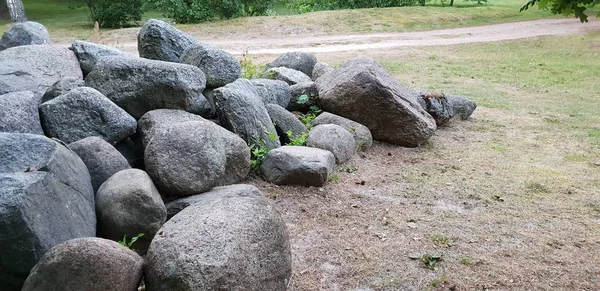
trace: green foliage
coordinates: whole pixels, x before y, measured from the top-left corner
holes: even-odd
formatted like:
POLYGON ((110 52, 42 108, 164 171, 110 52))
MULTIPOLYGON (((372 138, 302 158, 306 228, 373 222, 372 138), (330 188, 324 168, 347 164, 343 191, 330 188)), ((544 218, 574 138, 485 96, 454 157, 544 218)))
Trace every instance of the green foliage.
POLYGON ((286 145, 293 146, 305 146, 307 141, 308 135, 307 133, 303 133, 299 135, 294 136, 293 132, 290 130, 286 133, 290 140, 290 142, 286 145))
POLYGON ((312 105, 309 112, 300 116, 299 118, 302 123, 310 130, 312 126, 312 122, 322 111, 318 106, 314 105, 312 105))
POLYGON ((435 245, 443 247, 448 247, 452 246, 452 244, 451 239, 446 236, 442 234, 432 234, 430 237, 431 240, 435 245))
MULTIPOLYGON (((85 3, 89 10, 89 19, 93 22, 98 22, 100 28, 121 28, 135 25, 137 21, 141 21, 143 13, 146 11, 146 1, 142 0, 86 0, 85 3)), ((80 0, 71 0, 69 3, 69 8, 74 9, 83 6, 84 1, 80 0)))
POLYGON ((411 254, 410 253, 409 258, 417 260, 419 260, 423 263, 425 267, 429 269, 434 270, 436 269, 439 263, 443 261, 443 254, 439 253, 424 253, 422 254, 411 254))
POLYGON ((173 20, 178 23, 196 23, 214 19, 224 18, 226 19, 243 16, 247 16, 266 15, 272 5, 273 1, 269 0, 257 1, 259 0, 150 0, 156 7, 163 11, 164 16, 173 20))
MULTIPOLYGON (((256 173, 260 173, 260 167, 264 159, 268 153, 271 149, 266 144, 264 140, 260 139, 257 143, 250 144, 249 147, 251 151, 251 159, 250 163, 252 171, 256 173)), ((274 140, 278 137, 276 133, 270 133, 269 136, 269 140, 274 140)))
POLYGON ((344 1, 338 0, 295 0, 290 3, 290 6, 299 13, 305 13, 315 11, 327 10, 348 9, 383 7, 395 7, 410 6, 418 4, 424 4, 424 0, 348 0, 344 1))
POLYGON ((144 236, 144 233, 141 233, 136 236, 130 239, 132 240, 128 241, 127 242, 127 237, 125 234, 122 240, 118 241, 118 243, 126 247, 131 249, 131 248, 136 241, 140 238, 144 236))
MULTIPOLYGON (((588 8, 592 8, 600 2, 599 0, 528 0, 520 9, 521 12, 528 9, 531 6, 537 5, 539 9, 550 10, 554 14, 561 14, 565 16, 573 15, 578 18, 582 22, 588 22, 588 16, 585 12, 588 8)), ((600 17, 600 12, 598 12, 596 16, 600 17)))
POLYGON ((247 51, 242 55, 242 57, 240 61, 241 69, 242 73, 240 77, 248 79, 260 78, 261 73, 264 69, 265 66, 263 65, 254 64, 252 59, 249 55, 247 51))

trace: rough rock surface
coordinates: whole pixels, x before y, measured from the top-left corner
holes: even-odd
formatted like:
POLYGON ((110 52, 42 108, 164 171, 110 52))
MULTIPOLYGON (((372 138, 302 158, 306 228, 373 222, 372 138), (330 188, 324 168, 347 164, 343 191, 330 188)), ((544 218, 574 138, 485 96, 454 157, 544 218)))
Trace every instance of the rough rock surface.
POLYGON ((180 63, 192 65, 201 69, 206 76, 206 88, 218 88, 234 81, 241 77, 241 66, 239 61, 234 56, 223 50, 216 49, 201 45, 194 45, 186 49, 181 56, 180 63))
POLYGON ((0 51, 0 95, 12 92, 21 91, 31 91, 40 95, 44 94, 48 88, 58 80, 68 77, 73 77, 82 79, 82 73, 76 57, 73 52, 65 48, 60 48, 47 45, 29 45, 23 46, 15 47, 0 51))
POLYGON ((270 117, 275 127, 276 131, 280 138, 280 142, 283 144, 287 144, 291 142, 290 141, 299 137, 303 134, 308 134, 308 130, 304 124, 293 114, 282 107, 278 105, 274 104, 267 104, 266 107, 270 117), (287 134, 291 132, 291 136, 287 134))
POLYGON ((402 146, 414 147, 424 143, 431 137, 437 128, 434 119, 419 105, 414 91, 401 84, 375 60, 366 58, 360 58, 351 60, 332 72, 318 79, 317 84, 319 88, 319 101, 324 110, 348 118, 364 125, 370 129, 374 139, 383 141, 402 146))
POLYGON ((308 76, 311 76, 314 67, 317 62, 316 56, 312 54, 303 52, 289 52, 285 53, 273 61, 266 65, 266 69, 274 68, 279 67, 284 67, 296 70, 302 72, 308 76))
POLYGON ((447 95, 446 98, 453 108, 456 115, 460 116, 463 121, 469 118, 477 107, 475 102, 464 97, 459 96, 447 95))
POLYGON ((369 129, 365 126, 361 124, 340 116, 327 112, 323 112, 312 121, 312 127, 324 124, 335 124, 341 126, 353 135, 355 142, 357 148, 363 150, 369 149, 372 145, 373 141, 371 133, 369 129))
POLYGON ((163 21, 155 19, 149 19, 143 26, 139 32, 138 37, 138 48, 139 56, 143 58, 173 62, 179 62, 182 54, 187 48, 198 43, 190 36, 182 32, 174 27, 163 21))
POLYGON ((314 67, 311 76, 313 81, 314 80, 315 81, 322 76, 335 70, 328 64, 323 62, 317 62, 314 67))
POLYGON ((68 147, 79 156, 86 166, 90 174, 94 192, 96 192, 102 183, 103 183, 114 174, 122 170, 129 169, 130 165, 125 158, 117 149, 100 137, 92 136, 94 137, 88 137, 69 144, 68 147))
POLYGON ((29 91, 21 91, 0 95, 0 132, 28 133, 44 135, 41 125, 38 108, 40 97, 29 91))
POLYGON ((264 78, 283 81, 289 84, 289 85, 293 85, 306 82, 310 82, 312 81, 310 77, 302 72, 292 69, 284 67, 276 67, 266 70, 262 75, 263 79, 264 78))
POLYGON ((352 135, 341 126, 333 124, 324 124, 312 128, 309 134, 307 141, 308 146, 327 150, 333 153, 337 164, 341 164, 351 159, 355 152, 356 148, 355 141, 352 135))
POLYGON ((150 139, 146 133, 146 144, 144 157, 146 169, 156 185, 163 195, 178 197, 183 197, 205 192, 216 186, 232 184, 240 181, 246 178, 250 169, 250 151, 246 144, 241 138, 210 121, 205 120, 198 116, 198 120, 185 122, 181 120, 158 125, 153 129, 149 128, 150 139))
POLYGON ((166 109, 156 109, 158 110, 149 111, 140 118, 138 122, 138 133, 144 149, 147 146, 153 137, 154 133, 162 127, 169 127, 177 123, 183 123, 191 121, 198 121, 202 122, 206 120, 197 115, 180 110, 166 109))
POLYGON ((455 115, 454 110, 452 106, 449 102, 445 95, 434 92, 417 91, 417 99, 422 108, 432 116, 436 122, 437 127, 442 126, 449 122, 455 115))
POLYGON ((178 213, 180 212, 187 207, 200 201, 203 201, 201 196, 205 194, 203 193, 195 195, 194 195, 177 199, 169 202, 165 204, 165 205, 167 209, 167 220, 169 220, 178 213))
POLYGON ((50 44, 51 42, 49 34, 46 28, 41 24, 36 22, 30 21, 13 24, 8 31, 4 32, 0 41, 0 51, 7 49, 7 48, 25 45, 37 45, 50 44))
POLYGON ((249 185, 234 185, 223 187, 218 187, 199 196, 200 201, 184 209, 164 224, 152 242, 146 257, 145 274, 146 287, 148 291, 165 290, 175 291, 192 290, 285 290, 291 275, 291 254, 289 236, 284 220, 271 204, 256 187, 249 185))
POLYGON ((131 238, 143 233, 132 248, 142 254, 146 252, 153 237, 166 220, 167 216, 166 208, 160 195, 147 173, 138 169, 129 169, 114 173, 98 190, 96 197, 96 207, 98 222, 98 236, 117 241, 124 237, 131 238))
POLYGON ((298 146, 283 146, 269 152, 261 164, 261 171, 264 179, 277 185, 290 185, 313 186, 319 187, 324 185, 328 181, 329 175, 333 172, 335 164, 335 156, 329 151, 316 148, 298 146))
POLYGON ((276 104, 280 106, 285 108, 289 102, 291 95, 290 85, 283 81, 278 80, 262 79, 252 79, 250 81, 265 104, 276 104))
POLYGON ((0 258, 0 290, 20 290, 31 269, 46 251, 58 244, 73 238, 95 236, 96 232, 96 218, 94 208, 94 195, 87 169, 77 155, 59 143, 40 135, 13 133, 0 133, 0 196, 0 258))
POLYGON ((87 76, 93 69, 98 60, 103 57, 110 56, 127 56, 127 54, 121 51, 102 45, 79 40, 75 40, 72 44, 70 48, 75 54, 79 62, 84 76, 87 76))
POLYGON ((50 100, 76 88, 80 87, 85 85, 84 80, 80 78, 71 77, 67 77, 58 81, 53 84, 47 89, 42 97, 42 103, 50 100))
POLYGON ((197 99, 205 88, 205 75, 199 68, 193 66, 138 58, 112 57, 103 57, 96 65, 93 70, 85 79, 86 85, 95 88, 138 120, 146 112, 156 109, 174 109, 191 110, 197 103, 197 99))
POLYGON ((258 95, 253 85, 247 79, 239 79, 234 82, 213 91, 213 102, 222 125, 238 135, 249 144, 259 144, 263 143, 269 148, 275 148, 280 146, 280 141, 276 138, 271 138, 276 132, 263 101, 258 95))
POLYGON ((285 108, 292 111, 308 112, 313 105, 318 105, 318 98, 319 94, 317 84, 314 82, 306 82, 290 86, 291 92, 291 98, 289 102, 285 108), (298 102, 303 99, 307 102, 298 102))
POLYGON ((22 291, 46 291, 69 290, 104 291, 133 291, 137 290, 143 274, 143 260, 139 255, 114 241, 90 237, 70 240, 54 247, 45 254, 40 261, 32 270, 23 287, 22 291))
POLYGON ((136 120, 126 112, 120 108, 95 89, 87 87, 79 87, 40 105, 39 109, 43 128, 46 134, 51 137, 55 137, 67 143, 71 143, 84 138, 92 136, 99 136, 111 143, 116 143, 135 133, 137 126, 136 120))

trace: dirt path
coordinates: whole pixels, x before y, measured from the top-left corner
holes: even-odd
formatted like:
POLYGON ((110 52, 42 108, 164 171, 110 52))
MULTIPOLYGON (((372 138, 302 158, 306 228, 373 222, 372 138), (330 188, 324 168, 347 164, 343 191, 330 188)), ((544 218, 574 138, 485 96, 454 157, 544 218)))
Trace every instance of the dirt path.
MULTIPOLYGON (((414 32, 366 34, 317 36, 304 35, 282 38, 262 38, 251 35, 241 38, 232 39, 228 38, 208 38, 196 37, 199 41, 213 44, 234 54, 241 54, 245 52, 252 54, 279 54, 299 50, 316 53, 326 53, 363 50, 386 49, 408 46, 431 46, 511 40, 551 35, 564 35, 581 34, 589 31, 600 30, 600 19, 591 19, 589 23, 581 24, 577 19, 543 19, 539 20, 470 27, 414 32)), ((107 44, 133 54, 137 54, 137 43, 132 39, 121 39, 117 42, 107 39, 107 44)))

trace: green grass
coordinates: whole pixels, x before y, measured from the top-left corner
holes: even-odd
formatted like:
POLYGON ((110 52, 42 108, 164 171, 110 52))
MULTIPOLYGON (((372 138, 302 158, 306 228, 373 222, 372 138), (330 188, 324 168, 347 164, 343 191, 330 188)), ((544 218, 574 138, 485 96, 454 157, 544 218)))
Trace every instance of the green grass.
MULTIPOLYGON (((506 0, 504 1, 492 1, 484 5, 479 5, 473 2, 457 1, 454 7, 442 7, 437 5, 391 8, 381 8, 350 10, 326 11, 295 15, 293 11, 282 2, 277 2, 273 9, 278 16, 253 17, 246 19, 237 19, 216 21, 194 25, 185 25, 179 26, 185 30, 192 30, 205 29, 221 36, 232 31, 238 31, 240 27, 250 30, 263 29, 267 23, 276 26, 292 26, 298 29, 327 34, 348 33, 413 31, 476 25, 553 17, 549 12, 535 9, 520 13, 519 8, 522 4, 522 0, 506 0)), ((24 5, 29 19, 44 24, 49 30, 52 37, 60 37, 64 39, 75 38, 88 38, 92 33, 93 24, 88 21, 87 8, 81 7, 74 9, 69 9, 69 0, 24 0, 24 5)), ((144 20, 151 18, 161 18, 160 11, 149 11, 143 16, 144 20)), ((0 21, 0 33, 6 30, 8 26, 0 21)))

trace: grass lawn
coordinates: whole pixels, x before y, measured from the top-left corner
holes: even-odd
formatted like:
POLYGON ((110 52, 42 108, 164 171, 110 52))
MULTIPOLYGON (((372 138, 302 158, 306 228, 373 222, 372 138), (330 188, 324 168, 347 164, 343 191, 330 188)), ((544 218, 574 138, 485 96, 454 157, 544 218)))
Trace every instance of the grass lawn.
MULTIPOLYGON (((454 7, 442 7, 438 5, 392 8, 383 8, 352 10, 323 11, 298 15, 294 15, 285 5, 279 4, 275 7, 275 12, 282 16, 272 16, 222 20, 199 24, 178 26, 184 30, 204 30, 214 33, 227 34, 230 29, 240 29, 253 30, 262 29, 265 25, 272 24, 287 26, 291 26, 300 31, 313 31, 326 34, 347 33, 382 32, 410 31, 475 25, 552 17, 549 12, 534 9, 521 13, 517 10, 522 4, 522 0, 507 0, 503 1, 491 1, 487 4, 479 5, 473 2, 457 1, 454 7)), ((87 39, 92 33, 92 24, 87 20, 87 7, 81 7, 74 9, 69 9, 69 0, 23 0, 29 19, 44 24, 49 30, 53 38, 60 39, 87 39)), ((151 11, 144 14, 144 19, 155 18, 162 18, 158 11, 151 11)), ((0 23, 0 33, 7 29, 7 23, 0 23)), ((103 32, 110 32, 114 30, 103 30, 103 32)))

